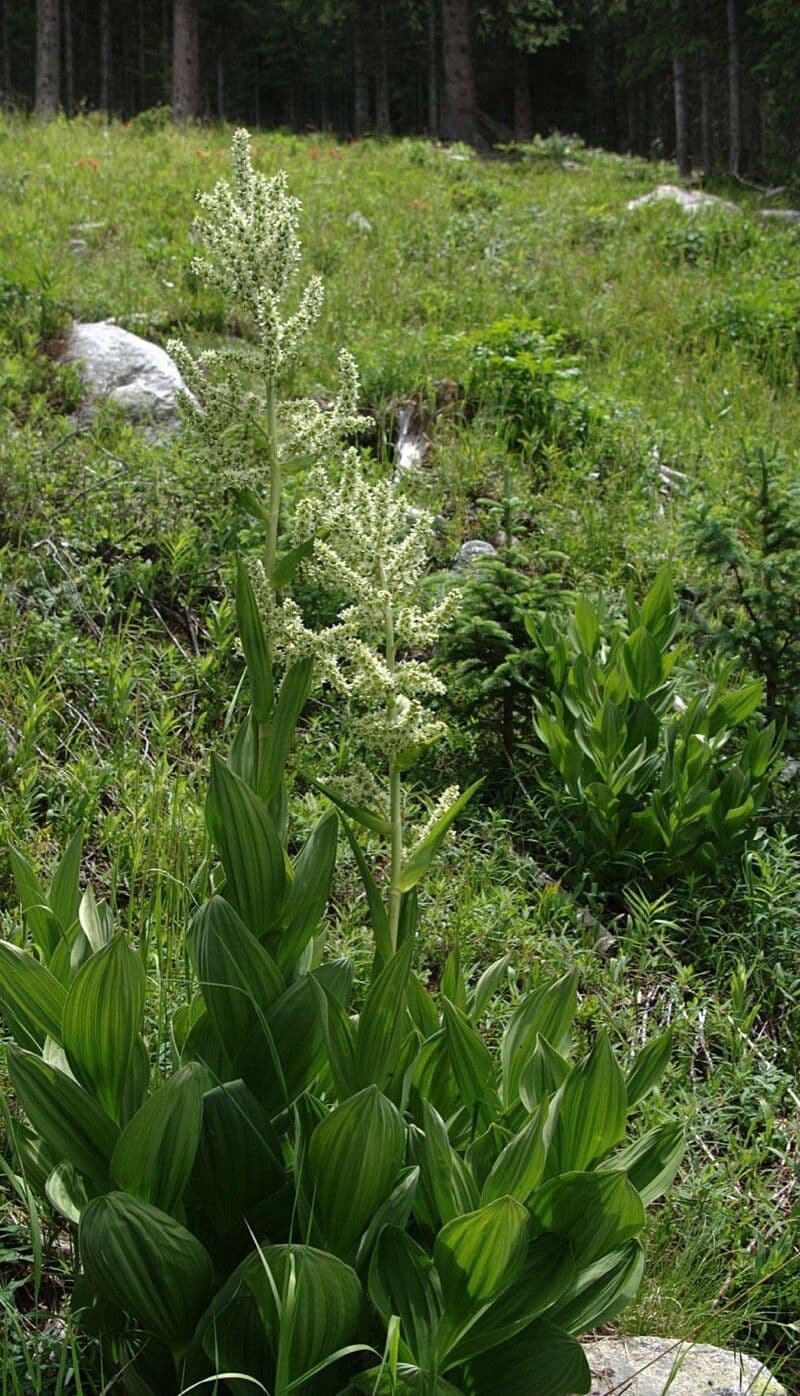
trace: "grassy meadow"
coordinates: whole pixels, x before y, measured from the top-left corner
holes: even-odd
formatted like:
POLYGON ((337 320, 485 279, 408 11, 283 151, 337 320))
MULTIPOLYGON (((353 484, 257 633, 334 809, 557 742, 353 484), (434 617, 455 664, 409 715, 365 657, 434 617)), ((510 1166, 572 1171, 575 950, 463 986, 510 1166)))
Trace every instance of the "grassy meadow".
MULTIPOLYGON (((800 227, 761 219, 754 191, 719 189, 741 206, 688 215, 669 202, 628 212, 626 202, 675 177, 672 167, 591 151, 560 137, 490 161, 416 140, 350 143, 275 133, 254 136, 254 160, 267 173, 283 167, 302 205, 305 266, 325 281, 323 317, 292 384, 298 394, 326 395, 343 345, 361 371, 361 406, 377 423, 362 445, 373 476, 390 473, 397 406, 414 397, 431 443, 423 465, 400 482, 410 504, 440 515, 430 577, 446 571, 465 539, 487 539, 529 584, 532 607, 581 592, 620 615, 626 586, 640 599, 669 562, 681 611, 679 679, 688 696, 722 672, 719 589, 728 571, 697 547, 698 511, 742 509, 763 451, 791 500, 800 461, 800 227), (516 333, 524 338, 524 411, 498 369, 484 373, 486 343, 513 358, 516 333), (437 414, 444 380, 459 386, 437 414)), ((71 418, 81 396, 77 372, 56 362, 70 320, 109 319, 162 345, 177 335, 195 350, 242 331, 191 271, 194 194, 227 172, 230 129, 150 129, 142 118, 125 127, 92 120, 0 124, 0 848, 13 844, 46 874, 82 817, 88 829, 83 871, 129 933, 148 973, 147 1032, 156 1070, 169 1058, 168 1017, 192 987, 184 936, 193 908, 192 874, 209 852, 202 807, 210 753, 228 750, 244 669, 232 602, 235 556, 258 548, 258 529, 179 437, 153 442, 106 406, 86 428, 71 418)), ((797 1389, 800 967, 796 690, 779 695, 787 724, 783 774, 773 782, 745 852, 710 869, 678 871, 653 886, 638 867, 611 878, 587 856, 530 721, 537 676, 517 705, 513 756, 502 749, 502 696, 481 686, 481 660, 465 671, 467 615, 460 615, 435 661, 447 691, 437 702, 450 734, 413 771, 424 803, 452 784, 488 777, 445 845, 420 898, 421 965, 435 983, 454 944, 472 975, 510 953, 510 991, 578 966, 581 1033, 606 1026, 621 1062, 668 1024, 676 1032, 668 1075, 642 1107, 646 1127, 677 1115, 685 1125, 689 1148, 677 1180, 648 1218, 645 1284, 621 1320, 623 1330, 738 1345, 768 1362, 790 1390, 797 1389)), ((15 1189, 0 1122, 0 1393, 100 1392, 97 1353, 66 1315, 73 1245, 67 1225, 15 1189)), ((321 691, 305 713, 290 792, 295 828, 307 833, 327 802, 302 773, 344 774, 351 758, 333 699, 321 691)), ((329 942, 354 958, 358 985, 367 982, 371 951, 356 866, 349 851, 339 859, 327 921, 329 942)), ((15 937, 20 915, 6 854, 0 855, 0 934, 15 937)), ((753 653, 728 649, 732 681, 759 676, 753 653)), ((485 1034, 498 1039, 508 998, 487 1009, 485 1034)), ((288 481, 289 501, 302 496, 302 473, 288 481)))

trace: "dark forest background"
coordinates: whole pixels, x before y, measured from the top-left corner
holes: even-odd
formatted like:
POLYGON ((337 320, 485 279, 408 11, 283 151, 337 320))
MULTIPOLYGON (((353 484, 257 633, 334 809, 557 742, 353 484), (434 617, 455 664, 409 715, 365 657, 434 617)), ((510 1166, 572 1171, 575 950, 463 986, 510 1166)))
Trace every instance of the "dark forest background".
POLYGON ((5 105, 49 114, 99 110, 126 120, 143 110, 169 105, 175 118, 240 120, 254 126, 331 130, 341 135, 420 133, 485 145, 559 129, 614 150, 677 158, 681 170, 784 179, 800 173, 800 0, 466 0, 134 0, 0 0, 0 96, 5 105))

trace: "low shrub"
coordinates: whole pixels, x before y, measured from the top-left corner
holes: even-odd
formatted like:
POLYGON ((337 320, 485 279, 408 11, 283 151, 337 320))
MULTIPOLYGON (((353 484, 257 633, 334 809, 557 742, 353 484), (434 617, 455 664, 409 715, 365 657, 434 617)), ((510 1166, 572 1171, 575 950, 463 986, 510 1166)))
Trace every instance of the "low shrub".
POLYGON ((469 388, 497 422, 498 430, 511 447, 531 450, 543 443, 565 444, 585 440, 589 428, 591 412, 587 396, 580 382, 581 368, 578 356, 567 351, 561 333, 547 333, 540 321, 521 318, 507 317, 472 335, 469 341, 471 368, 469 388))

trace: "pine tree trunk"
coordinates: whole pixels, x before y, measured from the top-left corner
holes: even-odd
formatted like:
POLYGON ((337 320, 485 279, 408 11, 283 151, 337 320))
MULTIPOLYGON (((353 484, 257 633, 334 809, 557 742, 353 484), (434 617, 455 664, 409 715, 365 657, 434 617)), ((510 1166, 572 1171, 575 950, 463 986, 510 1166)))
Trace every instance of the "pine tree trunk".
POLYGON ((64 70, 65 108, 66 116, 73 116, 75 107, 74 90, 74 55, 72 17, 72 0, 63 0, 62 11, 63 56, 64 70))
POLYGON ((223 44, 220 37, 216 63, 216 111, 217 121, 225 122, 225 61, 223 44))
POLYGON ((110 0, 101 0, 99 22, 100 61, 99 66, 99 108, 108 116, 110 112, 111 41, 111 27, 110 0))
POLYGON ((60 99, 60 0, 36 0, 36 54, 35 111, 38 116, 49 118, 56 114, 60 99))
POLYGON ((386 7, 383 0, 378 0, 376 46, 376 131, 380 134, 389 134, 391 129, 390 108, 390 95, 386 7))
POLYGON ((529 142, 533 135, 533 115, 530 82, 530 63, 528 54, 515 49, 514 56, 514 127, 515 139, 520 142, 529 142))
POLYGON ((172 75, 172 101, 173 121, 180 123, 199 117, 201 102, 200 85, 199 36, 199 20, 197 0, 173 0, 173 52, 172 75))
POLYGON ((427 30, 427 122, 428 134, 434 139, 439 133, 438 50, 437 15, 437 0, 429 0, 427 30))
POLYGON ((366 18, 364 0, 358 0, 354 16, 353 40, 354 76, 354 129, 356 137, 363 137, 369 129, 369 84, 367 67, 366 18))
POLYGON ((701 133, 703 180, 709 180, 713 173, 713 142, 711 96, 711 73, 707 41, 704 36, 701 42, 699 54, 700 64, 701 133))
POLYGON ((146 104, 146 64, 144 6, 144 0, 138 0, 137 17, 137 105, 139 110, 145 109, 146 104))
POLYGON ((0 70, 0 107, 5 107, 9 104, 11 89, 11 61, 8 26, 8 12, 9 0, 0 0, 0 43, 2 43, 2 66, 0 70))
POLYGON ((685 180, 691 176, 691 158, 689 149, 686 95, 686 58, 682 28, 681 0, 671 0, 673 27, 673 56, 672 60, 676 145, 676 158, 680 175, 685 180))
POLYGON ((472 17, 470 0, 442 0, 441 7, 443 67, 444 77, 444 107, 442 133, 446 140, 477 143, 477 105, 472 54, 471 25, 472 17))
POLYGON ((728 168, 731 175, 738 176, 740 172, 741 146, 741 98, 737 0, 727 0, 728 74, 729 142, 729 157, 728 168))

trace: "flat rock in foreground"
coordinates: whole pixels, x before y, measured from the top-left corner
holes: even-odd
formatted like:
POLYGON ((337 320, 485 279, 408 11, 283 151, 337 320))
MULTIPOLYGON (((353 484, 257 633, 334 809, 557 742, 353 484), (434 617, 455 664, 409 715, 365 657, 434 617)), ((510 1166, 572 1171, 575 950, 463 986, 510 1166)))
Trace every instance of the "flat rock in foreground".
POLYGON ((90 418, 94 403, 104 398, 114 401, 131 420, 160 432, 172 430, 178 425, 178 394, 186 388, 175 362, 163 349, 109 321, 73 324, 63 355, 65 361, 77 363, 87 392, 87 402, 79 415, 90 418))
POLYGON ((701 190, 690 190, 677 185, 663 184, 648 193, 628 201, 627 206, 628 211, 652 204, 668 201, 676 203, 685 211, 690 212, 715 207, 736 213, 741 211, 737 205, 731 201, 725 200, 701 190))
POLYGON ((662 1396, 757 1396, 786 1396, 785 1389, 757 1359, 705 1344, 693 1345, 663 1338, 647 1337, 601 1338, 584 1343, 584 1347, 593 1378, 591 1391, 594 1396, 662 1396))

